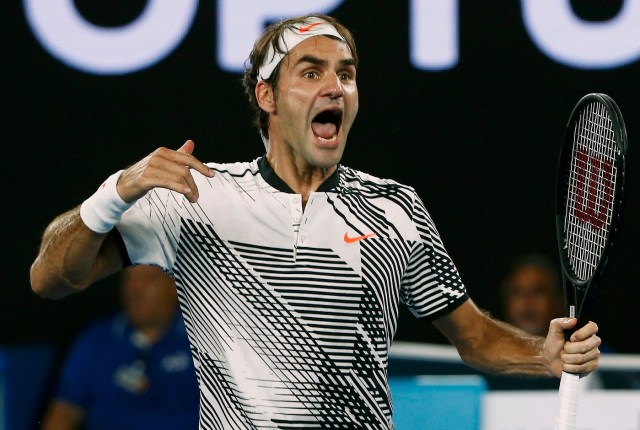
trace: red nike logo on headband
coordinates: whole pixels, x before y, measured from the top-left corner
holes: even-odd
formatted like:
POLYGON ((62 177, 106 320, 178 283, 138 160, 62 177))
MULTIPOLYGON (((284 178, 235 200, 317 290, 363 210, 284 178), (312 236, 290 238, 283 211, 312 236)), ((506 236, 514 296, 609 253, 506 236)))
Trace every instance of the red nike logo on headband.
POLYGON ((314 27, 323 23, 320 22, 316 22, 316 23, 309 24, 308 26, 302 26, 299 28, 299 32, 302 33, 304 33, 311 30, 314 27))

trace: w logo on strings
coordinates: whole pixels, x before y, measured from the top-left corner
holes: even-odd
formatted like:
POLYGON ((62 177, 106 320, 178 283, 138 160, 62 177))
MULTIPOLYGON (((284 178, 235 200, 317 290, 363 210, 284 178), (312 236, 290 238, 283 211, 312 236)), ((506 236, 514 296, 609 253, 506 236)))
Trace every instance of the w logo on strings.
POLYGON ((576 149, 573 177, 570 185, 575 188, 572 193, 575 197, 574 204, 574 214, 580 220, 590 224, 597 229, 601 228, 608 218, 612 204, 615 185, 612 180, 615 167, 612 162, 589 153, 583 149, 576 149))

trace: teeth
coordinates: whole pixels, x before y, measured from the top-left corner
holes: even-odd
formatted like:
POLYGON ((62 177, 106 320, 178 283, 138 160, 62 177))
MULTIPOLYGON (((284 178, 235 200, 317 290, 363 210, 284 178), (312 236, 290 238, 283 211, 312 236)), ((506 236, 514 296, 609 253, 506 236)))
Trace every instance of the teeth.
POLYGON ((324 138, 320 136, 315 136, 320 140, 325 142, 329 142, 335 140, 336 136, 337 135, 335 135, 330 138, 324 138))

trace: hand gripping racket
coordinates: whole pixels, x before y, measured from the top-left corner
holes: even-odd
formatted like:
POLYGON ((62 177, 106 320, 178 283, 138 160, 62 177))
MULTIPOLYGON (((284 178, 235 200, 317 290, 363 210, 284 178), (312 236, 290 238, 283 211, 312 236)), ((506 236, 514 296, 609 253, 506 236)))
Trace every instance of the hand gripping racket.
MULTIPOLYGON (((627 149, 627 137, 623 118, 615 102, 606 94, 592 93, 581 98, 573 110, 567 125, 559 159, 557 183, 556 210, 557 237, 562 271, 566 315, 579 319, 575 330, 587 324, 600 285, 598 285, 608 261, 620 227, 625 177, 625 157, 627 149)), ((556 430, 574 429, 577 412, 579 388, 579 375, 563 372, 560 384, 558 409, 556 419, 556 430)))

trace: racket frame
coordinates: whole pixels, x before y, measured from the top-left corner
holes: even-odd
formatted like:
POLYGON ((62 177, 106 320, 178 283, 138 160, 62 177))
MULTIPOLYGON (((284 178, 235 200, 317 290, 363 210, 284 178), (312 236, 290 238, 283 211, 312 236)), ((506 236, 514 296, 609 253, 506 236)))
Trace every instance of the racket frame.
MULTIPOLYGON (((601 93, 590 93, 581 98, 574 108, 567 124, 559 158, 556 197, 556 225, 565 303, 565 315, 579 318, 575 328, 564 332, 568 341, 573 332, 588 322, 596 295, 601 291, 599 284, 610 259, 613 247, 617 240, 621 223, 623 208, 623 197, 625 189, 626 175, 627 136, 624 122, 618 106, 609 96, 601 93), (611 205, 612 216, 606 239, 596 266, 588 277, 583 280, 577 278, 571 264, 565 243, 564 225, 566 205, 565 196, 568 191, 564 182, 567 178, 565 174, 571 153, 566 149, 569 144, 573 151, 575 125, 584 107, 594 102, 603 104, 610 114, 616 143, 619 151, 619 156, 615 157, 614 164, 617 174, 611 205)), ((580 375, 563 371, 560 384, 558 408, 556 415, 555 430, 575 430, 579 399, 580 375)))
MULTIPOLYGON (((623 199, 625 189, 626 173, 627 134, 623 118, 617 105, 613 99, 604 93, 591 93, 582 97, 573 109, 566 127, 557 170, 558 176, 556 195, 556 225, 557 237, 563 283, 565 307, 565 314, 569 316, 573 305, 578 322, 576 330, 588 322, 592 310, 594 299, 600 290, 599 283, 610 258, 613 247, 617 240, 621 223, 623 199), (579 120, 582 110, 590 103, 602 103, 611 116, 612 126, 620 155, 614 162, 614 167, 618 173, 613 194, 611 205, 612 216, 607 237, 598 262, 591 276, 584 280, 578 279, 573 270, 565 243, 564 225, 566 205, 566 186, 564 182, 566 178, 565 172, 573 149, 575 124, 579 120)), ((572 333, 568 331, 567 338, 572 333)))

